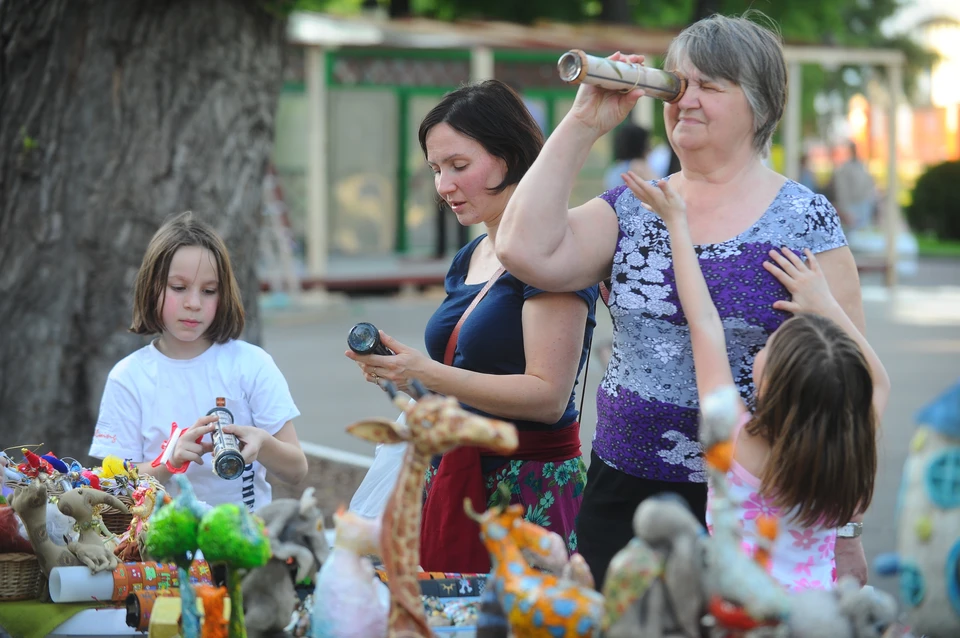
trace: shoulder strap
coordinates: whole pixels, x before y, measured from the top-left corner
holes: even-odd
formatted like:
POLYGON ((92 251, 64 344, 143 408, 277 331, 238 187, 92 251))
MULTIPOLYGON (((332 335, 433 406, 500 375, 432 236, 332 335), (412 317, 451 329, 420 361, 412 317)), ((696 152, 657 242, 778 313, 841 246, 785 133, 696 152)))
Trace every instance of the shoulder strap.
POLYGON ((461 328, 466 319, 486 294, 493 285, 505 271, 505 268, 501 265, 485 284, 461 316, 454 328, 451 334, 447 344, 444 356, 444 364, 448 366, 452 366, 455 354, 458 337, 461 328))

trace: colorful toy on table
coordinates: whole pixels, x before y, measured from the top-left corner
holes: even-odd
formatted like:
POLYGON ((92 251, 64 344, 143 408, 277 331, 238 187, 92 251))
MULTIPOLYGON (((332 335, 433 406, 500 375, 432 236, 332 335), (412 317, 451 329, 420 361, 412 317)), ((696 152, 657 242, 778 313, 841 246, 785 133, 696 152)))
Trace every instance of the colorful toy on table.
POLYGON ((93 518, 93 505, 104 504, 125 512, 125 506, 113 496, 88 488, 77 488, 60 496, 58 500, 58 510, 75 519, 81 535, 78 541, 71 543, 66 547, 55 544, 47 534, 47 510, 48 496, 46 484, 40 480, 35 480, 30 483, 16 488, 11 501, 11 506, 23 522, 43 572, 48 576, 52 567, 88 565, 94 572, 114 568, 117 564, 116 557, 105 549, 93 518))
POLYGON ((122 512, 127 512, 126 506, 114 496, 89 487, 71 489, 58 498, 58 508, 62 513, 75 519, 76 523, 75 528, 80 538, 67 546, 77 557, 95 573, 116 568, 120 561, 113 552, 113 547, 104 543, 108 538, 103 535, 103 524, 99 514, 99 506, 108 506, 122 512))
POLYGON ((196 589, 197 596, 202 603, 203 611, 203 621, 201 627, 201 638, 227 638, 229 621, 227 619, 225 607, 225 600, 228 590, 224 587, 218 587, 207 585, 198 585, 196 589))
POLYGON ((706 539, 705 531, 689 509, 685 501, 670 492, 646 499, 638 506, 633 519, 635 538, 612 559, 604 586, 605 604, 605 638, 626 638, 640 635, 655 638, 699 635, 704 606, 703 577, 703 557, 706 539))
POLYGON ((463 410, 455 398, 430 394, 415 380, 409 384, 409 391, 416 401, 410 402, 398 396, 396 386, 386 382, 382 385, 406 416, 405 425, 386 419, 372 419, 352 424, 346 429, 350 434, 374 443, 408 443, 401 470, 382 517, 381 546, 383 560, 388 576, 391 606, 388 627, 389 636, 430 637, 431 631, 424 614, 417 574, 420 561, 420 529, 425 471, 431 458, 462 445, 470 445, 492 450, 495 454, 507 454, 516 449, 518 443, 516 429, 512 424, 481 417, 463 410))
POLYGON ((884 574, 900 573, 900 601, 904 604, 913 632, 935 638, 960 635, 960 381, 919 411, 916 419, 919 426, 911 442, 910 451, 903 470, 898 505, 898 554, 879 557, 876 564, 877 571, 884 574))
POLYGON ((123 562, 134 562, 143 560, 144 548, 146 533, 149 527, 149 519, 155 508, 158 497, 162 499, 165 493, 157 483, 142 481, 134 491, 132 496, 133 504, 129 509, 132 516, 128 529, 118 538, 115 553, 123 562))
POLYGON ((153 608, 157 598, 164 597, 179 597, 179 587, 160 590, 141 590, 130 593, 125 600, 126 615, 125 619, 126 625, 137 631, 144 632, 148 631, 153 608))
POLYGON ((313 638, 382 638, 387 635, 388 595, 384 590, 386 586, 375 578, 373 566, 366 555, 380 555, 380 522, 341 509, 334 515, 335 537, 333 548, 316 577, 311 634, 313 638))
POLYGON ((299 599, 294 585, 314 577, 329 553, 329 548, 323 526, 323 516, 314 496, 314 487, 305 489, 299 499, 278 499, 257 511, 256 515, 263 520, 265 533, 269 541, 271 558, 264 566, 249 570, 242 582, 245 622, 248 635, 252 638, 275 635, 289 625, 299 599))
MULTIPOLYGON (((113 455, 109 455, 102 460, 100 467, 95 469, 93 473, 101 483, 101 488, 114 494, 131 497, 140 482, 140 476, 135 463, 129 460, 125 460, 113 455)), ((159 483, 154 480, 155 485, 159 487, 159 483)))
POLYGON ((53 476, 55 471, 51 464, 44 458, 25 448, 21 448, 21 452, 24 457, 24 461, 17 466, 17 471, 25 477, 33 479, 45 479, 53 476))
POLYGON ((534 525, 523 520, 523 507, 519 505, 494 507, 481 514, 475 512, 467 498, 464 506, 466 513, 480 525, 481 537, 490 554, 493 565, 492 582, 508 620, 512 634, 517 638, 565 638, 599 636, 603 609, 603 597, 594 590, 563 579, 555 575, 534 570, 523 556, 522 548, 546 556, 551 550, 550 538, 546 533, 538 534, 534 525))
POLYGON ((171 561, 177 565, 180 582, 183 638, 198 638, 200 631, 199 618, 196 612, 196 597, 194 588, 190 585, 188 573, 195 553, 198 549, 198 533, 200 522, 207 510, 196 498, 189 481, 181 475, 176 475, 171 479, 180 491, 169 503, 160 502, 160 506, 151 518, 151 525, 147 532, 144 547, 148 556, 155 560, 166 562, 171 561))
MULTIPOLYGON (((561 582, 573 583, 591 590, 595 589, 594 579, 583 557, 578 554, 569 555, 565 541, 560 535, 522 519, 509 530, 513 542, 520 548, 524 558, 531 567, 548 572, 559 577, 561 582)), ((507 613, 497 596, 497 588, 494 575, 491 575, 486 587, 481 595, 481 602, 477 610, 478 636, 499 636, 508 625, 507 613)), ((499 487, 499 502, 505 506, 510 500, 509 488, 502 484, 499 487)))
POLYGON ((86 487, 91 487, 94 489, 101 489, 99 476, 92 471, 84 467, 77 461, 71 459, 71 463, 68 467, 64 477, 69 484, 71 488, 86 487))
POLYGON ((247 635, 245 625, 242 586, 242 576, 249 570, 265 565, 271 556, 270 543, 263 529, 262 521, 254 516, 243 506, 230 503, 215 506, 205 514, 200 521, 197 533, 197 543, 204 557, 211 565, 222 564, 227 567, 227 586, 231 602, 229 629, 230 638, 243 638, 247 635))

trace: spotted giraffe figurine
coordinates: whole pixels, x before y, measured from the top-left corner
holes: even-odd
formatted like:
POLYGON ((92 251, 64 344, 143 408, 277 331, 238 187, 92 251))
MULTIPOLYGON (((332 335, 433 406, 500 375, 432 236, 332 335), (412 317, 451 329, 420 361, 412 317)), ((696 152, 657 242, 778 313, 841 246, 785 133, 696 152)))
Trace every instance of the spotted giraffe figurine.
POLYGON ((455 398, 430 394, 415 380, 409 386, 416 403, 398 396, 392 383, 383 385, 406 416, 406 424, 386 419, 370 419, 352 424, 346 429, 350 434, 374 443, 408 443, 400 473, 381 518, 381 551, 390 591, 390 609, 388 623, 388 638, 427 638, 433 635, 425 616, 417 574, 420 561, 420 530, 425 472, 431 457, 464 445, 480 447, 502 455, 508 454, 517 448, 518 440, 516 428, 511 424, 478 416, 463 410, 455 398))
POLYGON ((491 508, 481 515, 475 512, 467 498, 464 506, 468 515, 480 524, 482 540, 490 553, 493 565, 492 584, 503 607, 514 638, 583 638, 599 636, 604 599, 596 590, 555 575, 538 571, 529 564, 523 554, 524 549, 543 555, 553 550, 549 533, 537 534, 535 525, 523 520, 523 507, 519 505, 491 508))

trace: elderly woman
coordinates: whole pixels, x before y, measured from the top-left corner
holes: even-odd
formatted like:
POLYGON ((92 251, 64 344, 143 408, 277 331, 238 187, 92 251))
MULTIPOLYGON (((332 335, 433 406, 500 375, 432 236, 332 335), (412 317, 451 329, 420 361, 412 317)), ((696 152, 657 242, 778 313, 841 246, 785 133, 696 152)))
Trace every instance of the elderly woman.
MULTIPOLYGON (((698 402, 689 332, 677 298, 668 234, 662 221, 623 186, 568 211, 571 187, 593 143, 627 116, 643 92, 637 89, 625 94, 582 85, 572 106, 516 189, 504 213, 496 248, 499 259, 513 273, 533 286, 552 291, 577 290, 610 278, 609 305, 614 327, 613 351, 597 397, 598 420, 586 487, 577 526, 579 548, 601 587, 610 558, 632 538, 631 518, 639 502, 665 490, 682 496, 702 520, 706 505, 706 479, 698 441, 698 402)), ((681 170, 667 179, 687 204, 689 226, 710 291, 724 324, 731 366, 745 401, 753 395, 751 364, 767 338, 789 315, 773 309, 773 302, 788 298, 788 292, 762 267, 770 250, 784 246, 816 253, 833 293, 860 331, 864 325, 857 270, 834 209, 826 199, 764 166, 773 133, 784 110, 787 70, 780 41, 774 33, 744 18, 714 16, 687 27, 670 45, 665 66, 686 76, 690 85, 678 103, 663 105, 667 135, 680 160, 681 170)), ((837 544, 839 574, 852 573, 865 582, 866 567, 860 540, 845 538, 837 544)), ((642 57, 617 55, 613 58, 642 63, 642 57)))

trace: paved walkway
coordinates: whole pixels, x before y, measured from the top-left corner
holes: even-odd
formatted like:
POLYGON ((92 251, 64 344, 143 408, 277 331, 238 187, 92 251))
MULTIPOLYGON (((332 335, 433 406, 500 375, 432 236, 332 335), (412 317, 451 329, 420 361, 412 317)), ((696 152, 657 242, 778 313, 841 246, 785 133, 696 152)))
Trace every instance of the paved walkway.
MULTIPOLYGON (((339 499, 348 498, 372 457, 373 445, 346 435, 343 428, 352 421, 371 416, 396 417, 396 412, 382 391, 363 380, 355 364, 344 357, 346 332, 358 321, 369 321, 405 343, 423 349, 423 327, 440 300, 437 291, 414 296, 315 299, 305 298, 297 310, 269 310, 265 319, 264 344, 285 374, 302 415, 297 422, 298 433, 307 451, 320 457, 362 466, 356 469, 339 468, 321 480, 338 484, 339 499)), ((892 292, 881 287, 879 275, 864 276, 864 305, 867 317, 868 336, 888 370, 894 387, 881 434, 881 461, 874 502, 866 518, 864 544, 869 557, 895 548, 894 508, 900 473, 915 425, 913 418, 919 408, 960 376, 960 262, 938 261, 922 263, 918 273, 892 292)), ((588 452, 595 422, 595 393, 603 369, 594 355, 586 384, 588 394, 581 426, 584 449, 588 452)), ((596 340, 610 338, 609 316, 601 310, 596 340)), ((890 580, 877 580, 874 584, 893 591, 895 583, 890 580)))

